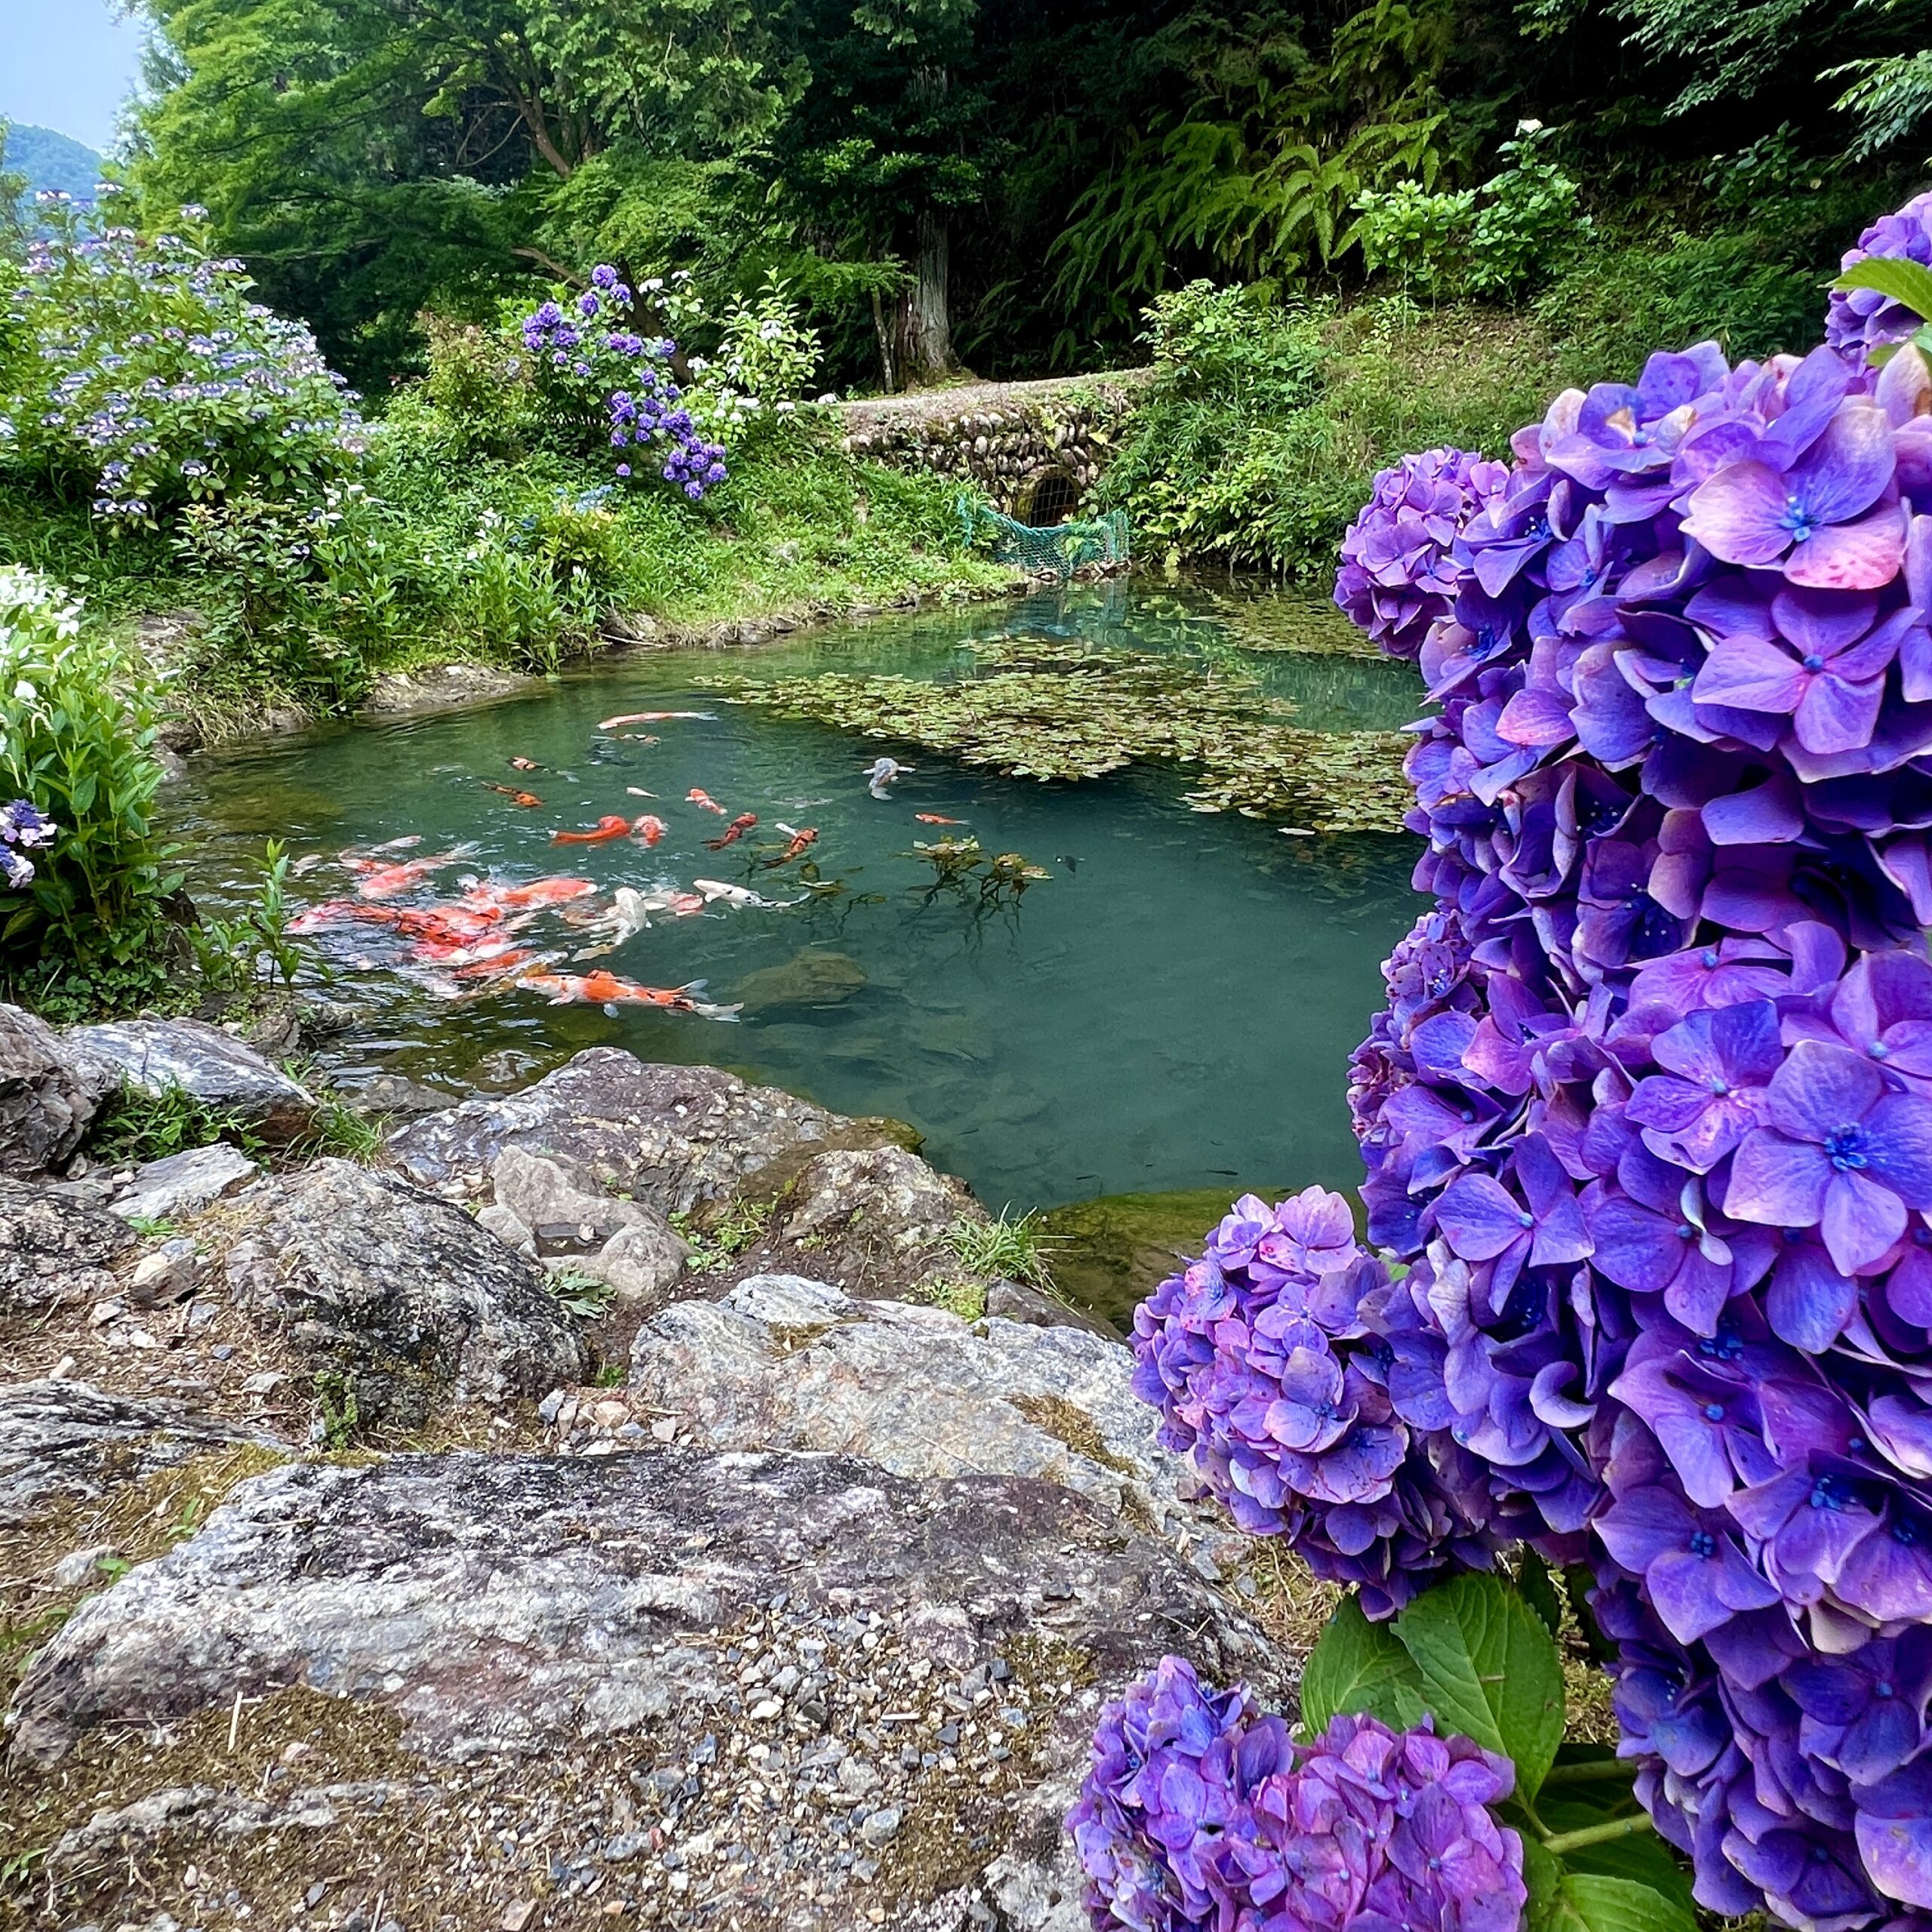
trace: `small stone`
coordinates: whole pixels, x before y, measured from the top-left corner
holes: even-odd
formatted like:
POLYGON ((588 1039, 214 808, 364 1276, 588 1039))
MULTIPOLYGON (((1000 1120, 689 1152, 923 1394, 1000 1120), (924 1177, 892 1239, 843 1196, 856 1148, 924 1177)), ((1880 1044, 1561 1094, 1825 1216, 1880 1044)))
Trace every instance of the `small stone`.
POLYGON ((251 1376, 241 1384, 241 1393, 252 1396, 266 1396, 272 1393, 279 1384, 288 1378, 284 1373, 273 1371, 263 1371, 251 1376))
POLYGON ((512 1904, 505 1909, 500 1923, 502 1932, 525 1932, 535 1915, 537 1909, 537 1902, 533 1900, 525 1900, 512 1904))
POLYGON ((58 1560, 51 1571, 51 1580, 56 1587, 62 1589, 78 1588, 97 1578, 102 1561, 112 1558, 119 1554, 113 1544, 103 1543, 72 1551, 58 1560))
POLYGON ((90 1324, 97 1327, 118 1319, 126 1312, 127 1304, 124 1299, 115 1297, 106 1300, 95 1304, 91 1310, 88 1317, 90 1324))
POLYGON ((860 1836, 868 1845, 879 1846, 886 1844, 898 1832, 903 1822, 903 1813, 897 1807, 886 1807, 872 1812, 860 1826, 860 1836))
POLYGON ((678 1426, 678 1419, 673 1417, 657 1418, 651 1424, 650 1432, 655 1441, 667 1444, 672 1442, 677 1435, 678 1426))
POLYGON ((318 1880, 311 1884, 304 1894, 304 1907, 312 1910, 326 1895, 328 1887, 325 1882, 318 1880))
POLYGON ((550 1392, 538 1404, 537 1413, 540 1420, 546 1425, 555 1424, 561 1411, 569 1398, 569 1392, 565 1388, 558 1388, 550 1392))

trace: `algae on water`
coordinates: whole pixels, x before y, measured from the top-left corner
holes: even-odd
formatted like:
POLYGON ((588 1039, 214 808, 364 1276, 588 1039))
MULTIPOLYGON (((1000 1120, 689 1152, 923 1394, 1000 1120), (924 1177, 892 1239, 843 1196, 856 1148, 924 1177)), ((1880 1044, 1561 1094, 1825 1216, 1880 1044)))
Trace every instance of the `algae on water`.
POLYGON ((900 739, 1014 776, 1068 782, 1097 777, 1137 762, 1163 761, 1198 768, 1198 780, 1184 795, 1195 811, 1292 819, 1296 826, 1318 832, 1398 831, 1412 797, 1401 769, 1409 740, 1395 732, 1313 733, 1292 724, 1296 708, 1237 669, 1199 668, 1164 657, 1029 638, 975 645, 976 673, 952 681, 831 673, 766 681, 740 672, 705 680, 726 700, 882 737, 900 739))

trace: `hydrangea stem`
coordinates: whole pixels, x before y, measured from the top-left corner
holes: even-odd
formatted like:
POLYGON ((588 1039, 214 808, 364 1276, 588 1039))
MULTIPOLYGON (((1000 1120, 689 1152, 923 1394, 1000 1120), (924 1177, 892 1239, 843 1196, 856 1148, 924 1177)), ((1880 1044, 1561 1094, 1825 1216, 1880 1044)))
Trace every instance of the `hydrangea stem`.
POLYGON ((1543 1838, 1543 1849, 1558 1857, 1577 1850, 1654 1829, 1649 1814, 1640 1811, 1629 1817, 1577 1830, 1543 1838))
POLYGON ((1629 1784, 1633 1780, 1633 1767, 1627 1761, 1611 1758, 1555 1766, 1546 1775, 1543 1781, 1544 1787, 1615 1781, 1629 1784))

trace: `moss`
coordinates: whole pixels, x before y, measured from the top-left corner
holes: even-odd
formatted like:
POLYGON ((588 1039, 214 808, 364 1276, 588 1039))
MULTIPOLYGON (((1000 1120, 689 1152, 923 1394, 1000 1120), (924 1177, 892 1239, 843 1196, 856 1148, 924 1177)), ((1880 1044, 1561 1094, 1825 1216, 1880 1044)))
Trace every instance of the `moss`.
POLYGON ((980 1321, 986 1313, 986 1286, 985 1281, 967 1277, 941 1275, 921 1279, 907 1288, 903 1298, 910 1303, 942 1308, 970 1322, 980 1321))
POLYGON ((1206 1234, 1223 1218, 1239 1187, 1232 1185, 1207 1189, 1106 1196, 1048 1211, 1041 1218, 1042 1234, 1052 1242, 1055 1281, 1069 1300, 1105 1317, 1124 1330, 1131 1325, 1134 1306, 1168 1275, 1174 1272, 1181 1257, 1198 1255, 1206 1234))
POLYGON ((1137 1473, 1134 1465, 1110 1451, 1090 1414, 1061 1397, 1020 1395, 1008 1398, 1010 1404, 1035 1426, 1086 1460, 1116 1473, 1132 1475, 1137 1473))

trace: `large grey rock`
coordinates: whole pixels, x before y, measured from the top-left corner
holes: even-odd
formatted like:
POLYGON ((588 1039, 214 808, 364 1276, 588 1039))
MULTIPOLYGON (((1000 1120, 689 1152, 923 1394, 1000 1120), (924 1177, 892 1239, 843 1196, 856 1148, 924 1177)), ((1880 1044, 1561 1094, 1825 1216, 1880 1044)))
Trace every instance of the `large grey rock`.
POLYGON ((491 1403, 537 1394, 584 1372, 586 1354, 574 1324, 544 1287, 539 1271, 452 1204, 340 1159, 328 1159, 259 1183, 239 1198, 248 1216, 242 1236, 226 1254, 226 1277, 237 1301, 285 1331, 303 1352, 349 1377, 361 1423, 414 1429, 425 1420, 436 1394, 491 1403))
POLYGON ((801 1172, 783 1204, 783 1237, 788 1244, 808 1241, 816 1251, 811 1266, 863 1293, 896 1295, 937 1275, 959 1275, 963 1269, 946 1237, 962 1221, 983 1222, 988 1217, 963 1182, 940 1173, 922 1158, 898 1146, 830 1151, 813 1159, 801 1172))
POLYGON ((63 1191, 0 1178, 0 1314, 19 1313, 85 1304, 113 1292, 112 1268, 137 1238, 125 1222, 63 1191))
MULTIPOLYGON (((217 1743, 240 1700, 242 1734, 271 1723, 277 1697, 318 1691, 368 1709, 358 1741, 401 1720, 402 1747, 442 1761, 407 1828, 411 1858, 438 1875, 442 1908, 492 1925, 529 1886, 496 1892, 517 1841, 473 1859, 475 1808, 525 1824, 553 1792, 535 1870, 631 1900, 635 1921, 668 1930, 731 1924, 770 1932, 883 1923, 918 1932, 1072 1932, 1081 1926, 1075 1866, 1061 1827, 1101 1705, 1167 1652, 1186 1654, 1213 1681, 1246 1678, 1264 1702, 1286 1697, 1282 1662, 1248 1623, 1155 1540, 1124 1537, 1107 1513, 1058 1485, 1004 1476, 915 1481, 841 1457, 712 1455, 657 1449, 597 1460, 465 1454, 285 1468, 242 1485, 193 1538, 85 1604, 36 1657, 14 1702, 11 1774, 24 1794, 48 1793, 39 1829, 85 1830, 101 1773, 63 1777, 60 1761, 82 1738, 124 1737, 116 1804, 146 1803, 116 1841, 130 1880, 180 1870, 195 1811, 214 1836, 239 1801, 275 1795, 272 1773, 209 1749, 194 1764, 195 1791, 155 1763, 146 1801, 130 1766, 155 1726, 203 1723, 217 1743)), ((348 1776, 327 1743, 301 1761, 304 1786, 348 1776)), ((339 1841, 304 1835, 303 1870, 329 1871, 339 1841)))
POLYGON ((553 1245, 545 1231, 559 1230, 553 1244, 581 1251, 599 1248, 621 1229, 660 1217, 637 1204, 587 1186, 585 1177, 561 1161, 511 1145, 498 1155, 491 1171, 496 1201, 535 1234, 540 1250, 553 1245))
POLYGON ((218 1142, 141 1164, 112 1202, 112 1212, 123 1219, 165 1220, 202 1211, 260 1173, 260 1164, 229 1143, 218 1142))
POLYGON ((269 1140, 291 1140, 306 1127, 315 1109, 315 1097, 254 1049, 215 1026, 192 1019, 118 1022, 72 1029, 66 1037, 72 1048, 90 1059, 105 1063, 128 1086, 152 1097, 177 1088, 214 1109, 232 1113, 269 1140))
POLYGON ((629 1391, 647 1412, 674 1417, 694 1441, 723 1450, 841 1450, 906 1476, 952 1475, 972 1472, 1044 1478, 1088 1495, 1112 1515, 1164 1531, 1182 1551, 1213 1567, 1235 1546, 1225 1517, 1194 1504, 1198 1482, 1188 1464, 1158 1445, 1158 1417, 1131 1392, 1132 1355, 1122 1344, 1072 1327, 1039 1327, 993 1318, 971 1325, 945 1309, 888 1300, 857 1300, 826 1284, 794 1275, 749 1278, 718 1302, 678 1302, 648 1318, 633 1340, 629 1391))
POLYGON ((32 1174, 63 1164, 75 1151, 112 1081, 104 1069, 70 1046, 46 1023, 16 1006, 0 1003, 0 1172, 32 1174))
POLYGON ((500 1154, 508 1146, 552 1156, 586 1174, 597 1186, 629 1194, 662 1214, 688 1212, 700 1202, 728 1198, 749 1184, 774 1193, 816 1154, 838 1146, 876 1146, 897 1137, 889 1123, 848 1119, 774 1088, 755 1087, 715 1067, 647 1064, 618 1048, 587 1049, 534 1086, 509 1097, 480 1098, 401 1126, 388 1140, 389 1152, 401 1170, 417 1184, 466 1198, 482 1195, 500 1154))
POLYGON ((273 1438, 169 1400, 132 1400, 105 1392, 85 1383, 43 1380, 0 1386, 0 1529, 21 1529, 63 1503, 93 1502, 121 1484, 183 1463, 208 1450, 242 1443, 278 1447, 273 1438))

